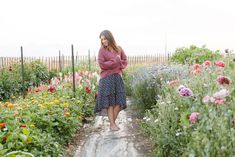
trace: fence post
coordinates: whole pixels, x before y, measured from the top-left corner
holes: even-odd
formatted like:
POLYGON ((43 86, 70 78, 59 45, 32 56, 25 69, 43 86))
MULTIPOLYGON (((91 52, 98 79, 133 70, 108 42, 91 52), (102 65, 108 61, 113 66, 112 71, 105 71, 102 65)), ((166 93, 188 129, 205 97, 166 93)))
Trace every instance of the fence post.
POLYGON ((73 87, 74 99, 75 97, 75 91, 76 93, 75 88, 75 75, 74 62, 74 52, 73 45, 71 46, 72 56, 72 63, 73 77, 73 87))
POLYGON ((59 49, 59 70, 61 73, 61 53, 59 49))
POLYGON ((23 56, 23 48, 21 45, 21 68, 22 82, 22 86, 23 94, 23 98, 25 98, 25 90, 24 77, 24 65, 23 61, 24 63, 23 56))
POLYGON ((91 61, 90 54, 90 50, 88 50, 88 59, 89 67, 89 71, 91 71, 91 61))
POLYGON ((3 57, 1 57, 1 68, 3 68, 3 57))
POLYGON ((169 64, 169 62, 170 56, 168 51, 167 56, 167 64, 169 64))

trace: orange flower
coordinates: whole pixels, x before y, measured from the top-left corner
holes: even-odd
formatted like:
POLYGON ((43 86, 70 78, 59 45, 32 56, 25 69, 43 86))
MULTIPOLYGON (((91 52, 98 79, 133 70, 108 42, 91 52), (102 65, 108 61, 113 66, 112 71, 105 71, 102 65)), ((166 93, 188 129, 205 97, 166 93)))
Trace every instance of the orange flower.
POLYGON ((14 106, 12 103, 9 103, 7 106, 7 108, 11 109, 15 107, 14 106))
POLYGON ((7 124, 5 123, 0 123, 0 128, 5 128, 7 124))
POLYGON ((173 80, 168 83, 170 86, 174 86, 179 83, 180 83, 180 80, 173 80))
POLYGON ((70 116, 70 112, 65 112, 64 115, 66 116, 70 116))

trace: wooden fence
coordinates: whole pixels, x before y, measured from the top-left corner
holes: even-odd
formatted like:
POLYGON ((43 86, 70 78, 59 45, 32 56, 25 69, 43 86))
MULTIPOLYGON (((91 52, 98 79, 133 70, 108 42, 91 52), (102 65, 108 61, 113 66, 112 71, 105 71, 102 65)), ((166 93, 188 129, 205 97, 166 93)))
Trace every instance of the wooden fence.
MULTIPOLYGON (((61 69, 72 65, 72 60, 71 56, 65 56, 61 55, 63 56, 45 57, 24 57, 24 61, 27 63, 28 63, 35 60, 39 60, 48 66, 49 70, 55 69, 57 70, 61 70, 61 69)), ((155 64, 168 64, 168 60, 170 56, 170 54, 158 54, 154 55, 150 55, 134 56, 128 56, 128 66, 132 66, 140 64, 144 64, 148 65, 155 64)), ((95 56, 74 56, 74 59, 75 65, 82 64, 86 64, 97 65, 97 57, 95 56)), ((21 59, 20 57, 0 57, 0 69, 2 68, 11 66, 11 65, 16 63, 20 63, 21 59)))

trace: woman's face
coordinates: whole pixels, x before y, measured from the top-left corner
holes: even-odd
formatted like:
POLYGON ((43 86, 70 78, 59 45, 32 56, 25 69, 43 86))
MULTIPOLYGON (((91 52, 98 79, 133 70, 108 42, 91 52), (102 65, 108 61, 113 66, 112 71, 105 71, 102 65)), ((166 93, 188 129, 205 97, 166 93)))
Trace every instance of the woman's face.
POLYGON ((106 36, 101 35, 101 37, 100 37, 102 45, 107 47, 108 45, 108 40, 104 37, 106 36))

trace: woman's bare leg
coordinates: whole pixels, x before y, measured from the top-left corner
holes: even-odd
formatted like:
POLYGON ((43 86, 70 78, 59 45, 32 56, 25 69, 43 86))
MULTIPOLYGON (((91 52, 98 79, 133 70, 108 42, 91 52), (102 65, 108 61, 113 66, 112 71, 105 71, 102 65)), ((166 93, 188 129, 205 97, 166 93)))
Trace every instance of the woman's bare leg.
POLYGON ((118 115, 121 110, 121 109, 120 105, 115 105, 113 111, 114 109, 114 123, 116 120, 118 115))
POLYGON ((109 106, 107 110, 108 114, 108 116, 110 123, 110 128, 116 128, 117 127, 115 123, 114 116, 114 107, 113 106, 109 106))

